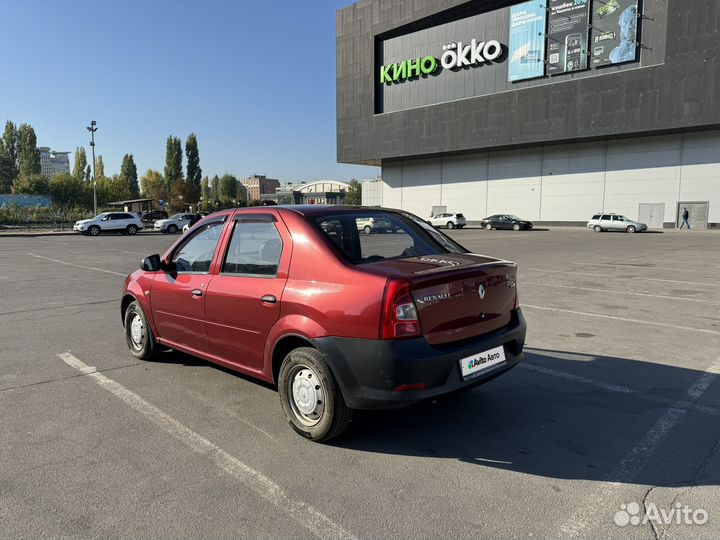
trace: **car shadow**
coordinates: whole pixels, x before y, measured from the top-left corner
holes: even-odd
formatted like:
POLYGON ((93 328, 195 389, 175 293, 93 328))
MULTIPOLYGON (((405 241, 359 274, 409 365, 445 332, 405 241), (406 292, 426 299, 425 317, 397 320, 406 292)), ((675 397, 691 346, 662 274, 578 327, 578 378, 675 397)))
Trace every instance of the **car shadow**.
POLYGON ((720 435, 720 376, 714 376, 701 401, 705 409, 673 407, 679 399, 688 401, 687 391, 704 373, 696 370, 619 358, 585 355, 558 351, 528 350, 523 364, 484 386, 446 398, 395 411, 357 411, 350 431, 331 445, 359 451, 426 458, 452 459, 481 466, 550 478, 629 482, 627 471, 634 473, 633 483, 661 486, 690 485, 694 482, 720 486, 720 470, 707 470, 699 476, 698 465, 707 462, 707 449, 715 446, 720 435), (656 452, 646 459, 643 451, 670 409, 684 411, 674 429, 668 429, 656 452))

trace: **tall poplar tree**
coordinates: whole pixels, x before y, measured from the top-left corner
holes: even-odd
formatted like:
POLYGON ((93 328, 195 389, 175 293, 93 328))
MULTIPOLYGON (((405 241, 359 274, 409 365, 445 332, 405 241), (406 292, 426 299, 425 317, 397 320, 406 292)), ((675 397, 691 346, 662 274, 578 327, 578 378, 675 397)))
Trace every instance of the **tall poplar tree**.
POLYGON ((2 139, 0 139, 0 193, 10 193, 13 184, 17 178, 18 174, 18 135, 16 127, 9 119, 6 123, 2 139))
POLYGON ((84 147, 77 147, 74 156, 73 176, 81 180, 85 180, 86 169, 88 165, 86 152, 84 147))
POLYGON ((98 181, 105 178, 104 164, 103 160, 102 155, 98 155, 96 158, 95 171, 96 179, 94 180, 98 181))
POLYGON ((28 177, 41 174, 40 153, 37 147, 37 141, 35 132, 32 126, 25 124, 21 124, 18 130, 19 150, 18 154, 19 162, 19 177, 28 177))
POLYGON ((171 188, 175 182, 182 180, 183 175, 182 166, 182 145, 180 139, 170 135, 167 140, 166 145, 166 162, 164 172, 165 180, 169 189, 171 188))
POLYGON ((195 134, 191 132, 186 141, 185 150, 187 162, 186 167, 186 178, 188 182, 192 183, 196 190, 200 191, 201 185, 202 171, 199 164, 200 162, 197 138, 195 134))
POLYGON ((132 154, 124 154, 120 172, 120 178, 127 184, 132 198, 136 198, 139 196, 138 175, 136 165, 132 154))

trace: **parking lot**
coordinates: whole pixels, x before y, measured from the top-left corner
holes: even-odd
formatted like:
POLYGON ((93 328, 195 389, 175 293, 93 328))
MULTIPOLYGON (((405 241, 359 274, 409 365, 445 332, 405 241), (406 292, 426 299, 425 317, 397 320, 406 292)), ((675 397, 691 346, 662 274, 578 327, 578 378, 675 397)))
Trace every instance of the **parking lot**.
POLYGON ((471 250, 518 261, 520 300, 529 325, 525 361, 510 373, 468 393, 398 411, 359 414, 347 434, 325 446, 300 439, 285 423, 274 388, 173 351, 154 362, 138 362, 128 353, 120 319, 120 294, 124 276, 138 267, 143 256, 164 251, 176 237, 145 233, 135 236, 0 238, 0 537, 247 538, 546 538, 718 538, 720 529, 720 233, 690 231, 640 234, 597 233, 570 228, 526 232, 469 230, 450 231, 450 235, 471 250), (617 513, 631 503, 669 511, 679 504, 707 512, 705 524, 616 525, 617 513))

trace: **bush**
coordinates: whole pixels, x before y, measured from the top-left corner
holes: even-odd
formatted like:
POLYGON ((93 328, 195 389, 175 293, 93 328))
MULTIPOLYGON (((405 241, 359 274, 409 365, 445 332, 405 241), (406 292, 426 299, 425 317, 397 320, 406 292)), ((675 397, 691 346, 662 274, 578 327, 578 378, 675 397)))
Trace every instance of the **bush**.
POLYGON ((28 207, 3 204, 0 208, 0 225, 21 225, 29 223, 36 224, 48 224, 60 221, 69 222, 92 217, 92 213, 84 209, 76 207, 72 208, 60 208, 55 205, 47 207, 28 207))

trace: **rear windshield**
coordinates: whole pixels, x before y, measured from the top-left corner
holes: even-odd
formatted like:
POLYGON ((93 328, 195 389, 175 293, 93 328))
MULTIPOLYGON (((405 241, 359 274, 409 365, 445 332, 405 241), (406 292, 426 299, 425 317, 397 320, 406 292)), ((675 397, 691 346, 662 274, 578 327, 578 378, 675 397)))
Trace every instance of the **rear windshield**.
POLYGON ((391 259, 399 259, 453 253, 468 253, 466 249, 415 215, 404 213, 377 212, 370 215, 366 213, 343 212, 338 214, 330 214, 313 218, 315 223, 349 261, 355 264, 362 264, 391 259), (361 225, 369 217, 382 222, 384 227, 376 227, 370 233, 361 225))

